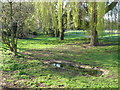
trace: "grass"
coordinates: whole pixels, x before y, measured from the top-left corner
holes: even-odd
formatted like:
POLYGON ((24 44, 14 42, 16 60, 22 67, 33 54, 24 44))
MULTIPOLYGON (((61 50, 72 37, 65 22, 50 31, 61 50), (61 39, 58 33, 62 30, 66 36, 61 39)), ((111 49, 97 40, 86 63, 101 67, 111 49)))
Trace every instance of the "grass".
POLYGON ((4 52, 5 56, 6 57, 2 58, 0 68, 2 69, 3 73, 3 77, 7 79, 3 82, 6 82, 6 86, 11 87, 18 87, 23 88, 21 87, 29 88, 27 87, 34 88, 63 88, 118 88, 118 37, 120 36, 113 35, 109 37, 107 35, 104 37, 100 38, 100 42, 104 44, 106 44, 106 46, 89 47, 89 46, 85 44, 89 42, 89 40, 85 39, 85 35, 84 32, 74 32, 70 31, 72 32, 66 32, 65 35, 65 40, 61 41, 57 38, 45 36, 42 35, 35 38, 29 39, 21 39, 18 41, 19 55, 18 57, 14 58, 9 54, 12 52, 4 52), (53 66, 43 64, 42 62, 46 60, 59 60, 70 61, 78 63, 86 64, 95 67, 97 67, 106 69, 110 71, 107 75, 103 75, 99 77, 89 76, 85 76, 83 75, 79 72, 74 72, 71 70, 63 70, 57 69, 53 66))

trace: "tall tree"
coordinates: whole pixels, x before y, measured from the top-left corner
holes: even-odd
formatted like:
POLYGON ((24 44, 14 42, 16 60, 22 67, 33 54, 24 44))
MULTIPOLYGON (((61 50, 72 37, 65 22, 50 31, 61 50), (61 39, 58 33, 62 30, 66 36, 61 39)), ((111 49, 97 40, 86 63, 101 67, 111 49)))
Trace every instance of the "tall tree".
POLYGON ((91 20, 90 25, 91 29, 90 27, 91 31, 91 40, 90 44, 93 46, 95 46, 99 45, 98 36, 98 32, 104 29, 103 27, 104 25, 104 20, 103 20, 105 13, 109 12, 108 11, 113 9, 117 3, 118 2, 113 2, 109 5, 106 7, 105 8, 105 3, 95 2, 90 2, 89 5, 89 10, 91 14, 91 20))
POLYGON ((91 13, 91 22, 90 26, 91 32, 91 43, 90 41, 91 45, 96 46, 98 43, 98 38, 97 25, 97 4, 98 3, 94 2, 89 3, 92 5, 90 5, 91 13))
POLYGON ((78 24, 80 24, 80 20, 79 15, 80 14, 79 11, 80 7, 79 6, 79 1, 77 0, 74 1, 76 2, 73 2, 72 8, 73 20, 75 29, 78 29, 80 25, 78 24))
POLYGON ((59 37, 59 31, 57 25, 58 24, 57 17, 57 8, 56 10, 57 3, 56 2, 52 2, 51 5, 51 10, 52 20, 51 18, 52 22, 52 29, 54 33, 55 37, 59 37))
POLYGON ((58 2, 58 26, 60 33, 60 40, 64 40, 64 34, 63 21, 63 2, 60 0, 58 2))

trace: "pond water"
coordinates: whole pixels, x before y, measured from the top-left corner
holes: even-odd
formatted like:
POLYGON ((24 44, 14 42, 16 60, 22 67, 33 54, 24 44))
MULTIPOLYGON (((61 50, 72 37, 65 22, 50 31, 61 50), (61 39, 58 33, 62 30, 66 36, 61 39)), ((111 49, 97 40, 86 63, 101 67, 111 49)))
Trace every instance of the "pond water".
POLYGON ((73 73, 77 71, 78 72, 82 74, 83 75, 88 75, 98 77, 102 75, 104 73, 102 71, 98 70, 91 69, 87 69, 79 67, 76 67, 72 65, 66 64, 56 63, 52 63, 49 65, 55 66, 57 68, 70 71, 75 71, 73 73))

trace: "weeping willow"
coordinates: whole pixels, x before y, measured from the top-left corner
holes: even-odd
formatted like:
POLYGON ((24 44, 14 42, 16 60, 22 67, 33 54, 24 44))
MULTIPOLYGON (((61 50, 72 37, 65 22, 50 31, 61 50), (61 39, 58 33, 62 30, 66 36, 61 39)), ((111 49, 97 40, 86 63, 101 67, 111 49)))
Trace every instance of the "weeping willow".
POLYGON ((119 10, 120 4, 120 0, 118 3, 118 8, 117 6, 118 12, 118 22, 117 20, 118 26, 118 33, 120 33, 120 8, 119 10))
POLYGON ((62 13, 63 15, 62 11, 63 13, 62 5, 63 7, 63 3, 59 1, 58 2, 58 27, 61 31, 62 27, 62 13))
POLYGON ((87 32, 91 33, 91 30, 93 26, 95 26, 97 31, 99 35, 103 35, 104 31, 104 22, 105 8, 105 3, 104 2, 89 2, 89 15, 90 21, 89 25, 90 31, 87 32), (93 13, 96 13, 96 19, 97 19, 95 24, 94 21, 95 17, 91 15, 95 14, 93 13), (95 9, 94 4, 95 3, 96 3, 96 9, 94 12, 94 7, 95 9))
POLYGON ((79 5, 79 1, 77 0, 75 0, 75 3, 74 1, 72 7, 72 11, 73 17, 74 27, 78 29, 79 27, 79 7, 80 9, 79 5))
POLYGON ((109 37, 111 34, 110 35, 111 31, 110 33, 111 28, 111 22, 110 17, 111 19, 110 10, 108 13, 108 25, 109 37))
MULTIPOLYGON (((46 6, 47 8, 47 3, 43 2, 35 2, 34 9, 35 7, 35 13, 34 14, 36 18, 36 22, 41 23, 41 27, 43 31, 44 29, 44 32, 47 32, 47 27, 48 27, 46 23, 48 22, 46 22, 47 18, 47 11, 46 6)), ((40 25, 40 24, 39 23, 39 25, 40 25)))
POLYGON ((60 0, 58 0, 58 28, 60 32, 60 39, 63 40, 64 39, 64 35, 63 24, 63 16, 62 18, 63 14, 63 2, 60 0))
MULTIPOLYGON (((46 4, 44 2, 40 2, 38 5, 36 5, 36 9, 35 10, 37 10, 38 9, 38 12, 39 12, 38 15, 40 15, 41 18, 41 26, 42 26, 42 30, 45 30, 45 25, 47 25, 45 24, 46 23, 45 20, 46 18, 43 17, 46 17, 46 10, 45 10, 46 4), (39 5, 39 10, 37 7, 39 5), (40 14, 39 14, 40 13, 40 14)), ((36 14, 37 15, 37 14, 36 14)))
POLYGON ((71 10, 70 3, 67 8, 67 29, 70 30, 71 28, 71 10))
POLYGON ((41 24, 41 19, 40 21, 41 17, 40 19, 41 15, 40 8, 41 10, 40 4, 42 3, 38 2, 34 2, 34 11, 36 26, 37 24, 37 29, 39 29, 41 27, 40 22, 41 24))
MULTIPOLYGON (((46 2, 46 8, 45 6, 46 14, 46 29, 49 35, 50 33, 51 35, 52 23, 52 17, 51 12, 52 14, 51 9, 51 3, 50 2, 46 2)), ((45 17, 44 16, 44 18, 45 18, 45 17)))
POLYGON ((35 10, 36 22, 38 22, 42 29, 45 34, 50 34, 51 36, 55 36, 54 35, 57 31, 57 15, 56 6, 56 2, 36 2, 35 6, 35 10))
POLYGON ((111 36, 114 32, 115 29, 117 29, 117 25, 116 21, 117 17, 117 12, 118 12, 115 7, 114 9, 108 12, 108 26, 109 36, 111 36))
POLYGON ((105 8, 105 2, 98 2, 97 5, 97 30, 99 35, 104 35, 104 27, 105 29, 104 25, 105 23, 104 22, 105 8))
MULTIPOLYGON (((86 28, 87 30, 87 25, 86 27, 87 23, 86 25, 87 17, 86 18, 87 14, 87 13, 84 7, 81 7, 80 13, 81 17, 81 23, 80 21, 81 25, 81 29, 85 30, 86 28)), ((86 5, 86 3, 81 3, 82 6, 83 4, 86 5)))
POLYGON ((110 21, 110 27, 111 27, 109 31, 110 33, 110 35, 111 37, 114 32, 114 23, 115 25, 114 20, 114 10, 111 10, 110 15, 111 16, 110 21))
POLYGON ((57 22, 57 13, 56 6, 56 2, 52 2, 54 3, 51 3, 51 15, 52 19, 51 17, 52 23, 51 21, 52 27, 52 31, 54 34, 56 38, 58 35, 57 22))
POLYGON ((49 2, 42 2, 42 6, 41 13, 42 11, 41 15, 42 13, 42 19, 43 21, 42 22, 44 23, 42 24, 44 29, 46 33, 49 33, 50 22, 49 21, 49 2))
MULTIPOLYGON (((115 7, 107 13, 107 17, 108 17, 106 20, 107 26, 106 26, 108 33, 109 31, 109 36, 113 35, 113 33, 115 33, 117 29, 118 32, 118 21, 117 23, 118 19, 118 13, 119 7, 118 9, 119 5, 118 7, 119 2, 116 7, 115 7)), ((110 2, 106 4, 107 6, 110 2)))
MULTIPOLYGON (((26 28, 28 31, 26 32, 28 32, 32 30, 32 31, 36 29, 36 20, 35 22, 36 18, 35 20, 35 14, 33 13, 29 13, 29 16, 26 18, 25 23, 26 28)), ((34 4, 33 2, 32 4, 34 4)), ((27 34, 28 34, 29 33, 27 33, 27 34)))
POLYGON ((115 25, 114 23, 115 30, 119 31, 118 30, 118 27, 115 27, 119 25, 117 23, 117 19, 118 11, 116 7, 115 9, 114 15, 115 17, 115 25))
POLYGON ((88 11, 89 21, 89 30, 87 30, 87 31, 88 36, 91 32, 92 26, 93 24, 92 19, 92 15, 93 11, 92 13, 93 9, 93 3, 91 2, 90 1, 88 5, 88 9, 89 13, 88 11))

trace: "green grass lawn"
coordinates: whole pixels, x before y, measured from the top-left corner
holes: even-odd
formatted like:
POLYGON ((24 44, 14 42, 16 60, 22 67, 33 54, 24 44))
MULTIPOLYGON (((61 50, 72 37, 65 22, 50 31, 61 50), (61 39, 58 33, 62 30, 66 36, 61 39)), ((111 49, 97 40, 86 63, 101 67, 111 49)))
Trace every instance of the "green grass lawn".
POLYGON ((11 53, 8 51, 3 54, 4 55, 0 62, 1 62, 0 66, 3 72, 3 78, 7 78, 4 81, 8 87, 23 87, 28 88, 26 87, 37 88, 66 88, 118 88, 118 39, 119 35, 113 35, 109 37, 107 34, 105 37, 100 37, 100 43, 107 44, 102 46, 92 47, 88 46, 89 40, 85 38, 85 33, 83 32, 74 32, 70 31, 65 33, 65 40, 61 41, 57 38, 45 36, 42 35, 35 38, 29 39, 20 39, 18 42, 19 56, 16 58, 12 58, 12 55, 7 55, 11 53), (81 74, 81 72, 75 72, 71 70, 64 70, 56 69, 54 66, 48 65, 41 63, 46 60, 58 60, 71 61, 73 62, 85 64, 90 66, 97 67, 109 70, 109 72, 107 75, 103 75, 98 77, 92 76, 86 76, 81 74))

